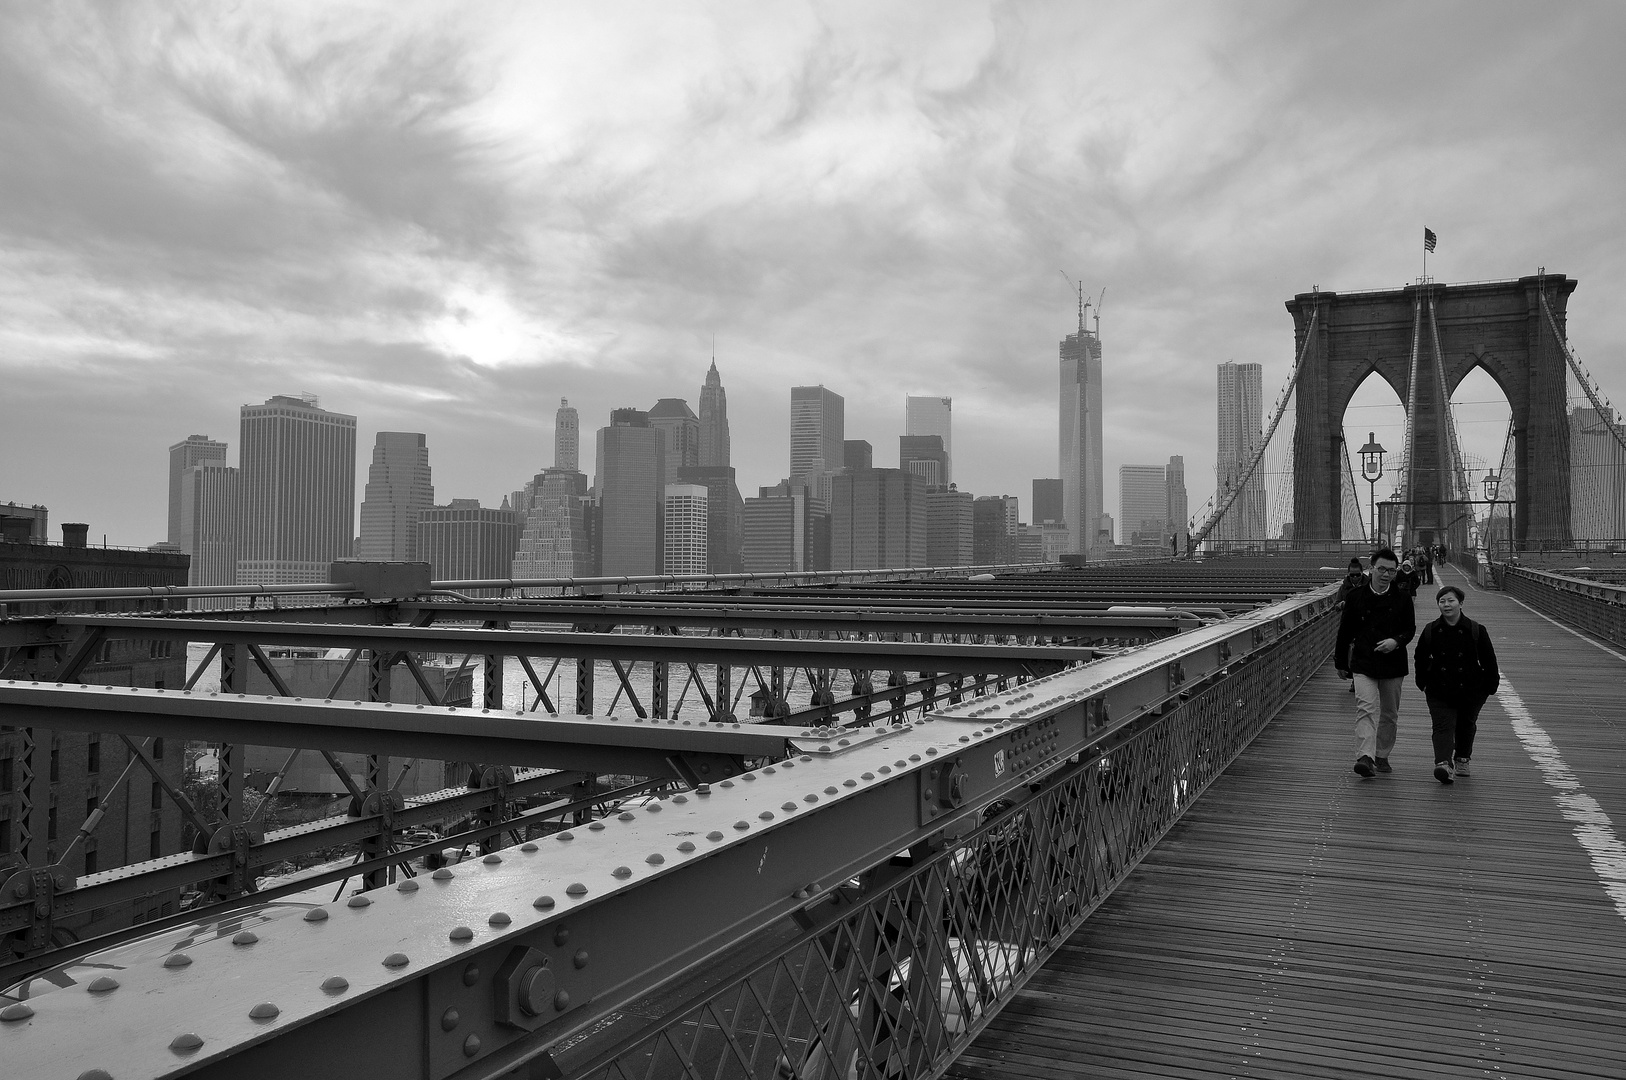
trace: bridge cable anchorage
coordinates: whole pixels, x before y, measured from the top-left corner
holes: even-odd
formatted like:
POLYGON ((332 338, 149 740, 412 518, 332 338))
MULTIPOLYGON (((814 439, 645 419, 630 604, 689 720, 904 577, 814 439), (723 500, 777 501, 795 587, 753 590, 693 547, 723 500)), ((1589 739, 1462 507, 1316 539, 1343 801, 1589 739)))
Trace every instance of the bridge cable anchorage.
MULTIPOLYGON (((1238 498, 1259 466, 1285 412, 1303 368, 1316 332, 1319 316, 1319 304, 1313 310, 1295 366, 1275 405, 1272 418, 1264 437, 1254 452, 1244 473, 1225 498, 1199 529, 1191 531, 1188 548, 1193 550, 1202 544, 1238 498)), ((1218 501, 1220 493, 1216 491, 1213 501, 1218 501)))

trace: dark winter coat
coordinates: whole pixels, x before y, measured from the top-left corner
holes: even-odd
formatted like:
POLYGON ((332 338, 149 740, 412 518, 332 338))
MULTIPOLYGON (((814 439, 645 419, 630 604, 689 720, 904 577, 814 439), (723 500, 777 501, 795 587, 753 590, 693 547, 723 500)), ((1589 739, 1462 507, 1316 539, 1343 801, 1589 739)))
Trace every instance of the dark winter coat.
POLYGON ((1406 647, 1416 634, 1412 596, 1392 586, 1380 595, 1365 587, 1349 594, 1342 612, 1335 651, 1335 663, 1338 669, 1377 678, 1402 678, 1409 672, 1406 647), (1393 638, 1399 647, 1385 655, 1375 652, 1376 644, 1387 638, 1393 638))
POLYGON ((1499 670, 1495 653, 1488 634, 1481 625, 1462 614, 1454 628, 1441 617, 1427 624, 1419 637, 1416 652, 1416 685, 1429 697, 1455 704, 1483 701, 1499 687, 1499 670))

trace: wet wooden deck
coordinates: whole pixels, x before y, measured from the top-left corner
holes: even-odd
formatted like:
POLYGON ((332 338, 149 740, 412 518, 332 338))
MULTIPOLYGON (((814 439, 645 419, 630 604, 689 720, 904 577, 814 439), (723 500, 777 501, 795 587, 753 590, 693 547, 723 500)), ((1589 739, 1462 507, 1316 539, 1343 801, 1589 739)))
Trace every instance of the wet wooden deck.
MULTIPOLYGON (((1499 593, 1479 592, 1452 568, 1443 579, 1469 589, 1465 611, 1488 626, 1502 663, 1504 691, 1483 710, 1471 777, 1446 787, 1433 780, 1426 706, 1408 679, 1392 775, 1363 781, 1352 772, 1352 697, 1329 668, 1319 675, 945 1074, 957 1080, 1028 1080, 1057 1077, 1626 1077, 1626 669, 1626 658, 1578 638, 1499 593)), ((1418 601, 1419 625, 1437 613, 1426 585, 1418 601)))

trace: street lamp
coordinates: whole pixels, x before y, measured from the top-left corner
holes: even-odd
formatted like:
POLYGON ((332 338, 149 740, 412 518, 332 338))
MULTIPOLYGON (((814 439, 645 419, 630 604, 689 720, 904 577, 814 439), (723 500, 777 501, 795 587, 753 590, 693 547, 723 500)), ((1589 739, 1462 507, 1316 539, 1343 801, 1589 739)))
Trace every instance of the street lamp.
POLYGON ((1485 496, 1491 507, 1486 529, 1485 546, 1487 560, 1491 559, 1494 530, 1494 515, 1501 478, 1497 476, 1494 470, 1488 470, 1482 482, 1485 496))
POLYGON ((1359 450, 1362 464, 1362 474, 1369 484, 1369 494, 1372 520, 1371 537, 1373 544, 1377 543, 1377 519, 1375 497, 1375 484, 1382 475, 1385 448, 1375 441, 1375 433, 1369 432, 1368 443, 1359 450))

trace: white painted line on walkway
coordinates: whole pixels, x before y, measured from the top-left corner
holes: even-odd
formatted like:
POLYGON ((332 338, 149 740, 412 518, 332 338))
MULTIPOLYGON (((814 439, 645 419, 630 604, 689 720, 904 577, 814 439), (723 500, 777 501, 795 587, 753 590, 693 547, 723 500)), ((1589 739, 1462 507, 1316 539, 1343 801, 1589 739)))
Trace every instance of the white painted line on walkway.
POLYGON ((1626 846, 1616 835, 1611 820, 1594 798, 1584 792, 1577 777, 1564 761, 1557 746, 1531 714, 1505 675, 1496 696, 1510 718, 1515 734, 1540 771, 1546 784, 1554 790, 1553 798, 1564 818, 1574 824, 1573 833, 1590 860, 1593 869, 1621 917, 1626 919, 1626 846))

